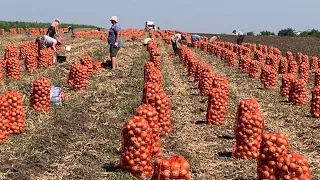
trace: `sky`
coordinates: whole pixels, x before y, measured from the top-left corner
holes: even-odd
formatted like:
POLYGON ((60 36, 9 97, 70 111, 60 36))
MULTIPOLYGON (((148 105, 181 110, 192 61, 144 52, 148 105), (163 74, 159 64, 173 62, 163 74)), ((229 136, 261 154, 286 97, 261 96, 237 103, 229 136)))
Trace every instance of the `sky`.
POLYGON ((36 0, 25 1, 21 0, 9 0, 1 3, 0 10, 0 20, 17 21, 25 21, 50 22, 57 18, 66 23, 90 24, 107 28, 111 26, 109 19, 112 15, 118 16, 119 23, 123 29, 128 28, 144 28, 144 24, 146 20, 154 21, 156 25, 163 29, 175 29, 187 32, 220 33, 230 33, 235 29, 244 32, 252 31, 256 33, 265 30, 276 32, 284 28, 292 28, 296 30, 320 29, 319 16, 320 18, 320 0, 244 0, 240 1, 230 0, 157 0, 73 0, 56 0, 52 1, 36 0))

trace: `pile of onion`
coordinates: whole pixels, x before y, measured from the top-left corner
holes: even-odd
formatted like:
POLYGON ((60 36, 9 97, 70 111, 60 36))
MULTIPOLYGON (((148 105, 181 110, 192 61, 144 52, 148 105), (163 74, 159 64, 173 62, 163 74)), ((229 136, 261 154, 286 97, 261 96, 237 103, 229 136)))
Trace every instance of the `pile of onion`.
POLYGON ((76 90, 82 90, 86 89, 88 82, 88 70, 87 66, 85 66, 81 64, 77 64, 73 63, 71 67, 69 76, 68 83, 70 82, 70 83, 75 89, 76 90))
POLYGON ((162 156, 161 141, 160 137, 161 133, 161 128, 160 126, 158 113, 155 108, 151 105, 144 104, 144 105, 139 106, 136 111, 136 116, 140 116, 147 120, 151 129, 152 129, 152 133, 153 137, 152 142, 152 151, 154 156, 158 157, 162 156))
POLYGON ((215 75, 212 83, 212 88, 217 88, 221 89, 226 92, 227 96, 229 95, 229 83, 227 77, 223 75, 215 75))
POLYGON ((278 73, 277 72, 271 65, 265 65, 267 64, 263 65, 262 69, 261 70, 261 74, 260 78, 261 82, 264 86, 264 87, 268 89, 272 89, 276 88, 277 84, 277 77, 278 73))
POLYGON ((277 180, 312 180, 311 171, 307 160, 301 155, 297 153, 293 152, 293 153, 284 155, 279 158, 278 158, 275 171, 275 175, 277 180))
POLYGON ((232 155, 234 158, 243 159, 254 159, 258 158, 260 149, 260 145, 262 138, 264 127, 264 121, 260 111, 259 104, 255 99, 251 98, 252 99, 242 99, 238 107, 236 120, 235 125, 235 131, 236 145, 233 150, 232 155))
POLYGON ((311 59, 311 65, 310 69, 313 70, 314 70, 318 69, 319 65, 319 61, 318 57, 314 56, 312 56, 311 59))
POLYGON ((49 79, 45 78, 37 78, 33 83, 33 88, 31 92, 30 103, 30 107, 35 110, 40 111, 48 112, 50 107, 50 88, 51 84, 49 79))
POLYGON ((142 103, 146 103, 151 99, 152 99, 154 95, 162 91, 162 87, 158 83, 150 82, 146 82, 144 85, 143 92, 143 96, 142 103))
POLYGON ((289 61, 288 69, 288 73, 295 74, 296 75, 298 73, 299 69, 298 63, 297 62, 292 60, 293 61, 289 61))
POLYGON ((147 77, 149 77, 154 70, 155 68, 154 63, 150 61, 146 61, 148 62, 145 62, 144 67, 144 80, 147 81, 147 77))
POLYGON ((315 86, 312 90, 311 108, 310 111, 311 115, 316 118, 320 118, 320 86, 315 86))
POLYGON ((212 88, 212 84, 215 76, 213 70, 210 68, 206 68, 205 71, 202 72, 202 75, 199 82, 198 87, 200 95, 209 95, 210 91, 212 88))
POLYGON ((15 44, 10 44, 5 51, 5 59, 13 58, 17 58, 18 60, 18 50, 17 46, 13 45, 15 44))
POLYGON ((154 173, 152 177, 152 180, 179 180, 191 180, 190 165, 188 162, 183 156, 172 154, 171 157, 165 157, 158 160, 157 160, 155 169, 154 173))
POLYGON ((157 70, 159 69, 154 69, 154 71, 153 71, 149 74, 147 74, 146 79, 145 83, 146 82, 151 82, 156 83, 162 86, 162 82, 163 82, 161 71, 157 70))
POLYGON ((87 67, 88 71, 88 76, 90 77, 93 73, 93 66, 92 62, 93 62, 90 56, 86 55, 81 57, 80 62, 81 64, 87 67))
POLYGON ((249 73, 250 71, 250 64, 251 60, 250 56, 244 55, 240 55, 238 67, 240 71, 241 70, 242 73, 249 73))
POLYGON ((153 173, 152 158, 152 138, 153 140, 152 130, 149 125, 146 119, 142 117, 138 116, 134 116, 127 121, 124 125, 122 129, 122 140, 121 147, 120 164, 120 168, 123 170, 133 174, 134 175, 140 177, 151 177, 153 173))
POLYGON ((291 88, 289 94, 289 101, 291 102, 295 105, 305 105, 307 102, 307 84, 305 80, 303 79, 297 79, 292 83, 291 88))
POLYGON ((218 125, 223 125, 224 121, 224 118, 227 112, 228 108, 228 96, 227 91, 220 88, 212 88, 209 95, 208 104, 207 110, 206 119, 209 125, 213 125, 211 124, 218 125))
POLYGON ((27 55, 25 57, 25 69, 30 72, 32 72, 36 70, 37 68, 37 53, 30 51, 29 51, 27 55))
POLYGON ((280 87, 280 94, 284 97, 288 97, 289 95, 289 94, 291 87, 292 83, 294 82, 296 78, 294 74, 286 73, 288 74, 283 74, 282 77, 282 83, 280 87))
POLYGON ((257 60, 252 60, 250 64, 249 75, 251 78, 255 78, 259 77, 259 73, 260 65, 261 63, 257 60))
POLYGON ((287 58, 283 57, 280 59, 279 69, 279 73, 282 74, 286 74, 288 72, 289 60, 288 62, 287 58))
POLYGON ((52 65, 53 65, 54 58, 54 54, 52 49, 50 48, 44 48, 46 49, 41 49, 39 53, 38 60, 38 67, 48 67, 52 65))
POLYGON ((6 58, 7 65, 6 67, 7 77, 17 80, 20 80, 21 79, 20 64, 18 57, 11 57, 7 59, 6 58))
POLYGON ((319 86, 320 84, 320 68, 319 68, 315 70, 314 73, 314 86, 319 86))
POLYGON ((150 104, 155 108, 158 113, 159 117, 159 121, 162 132, 161 133, 162 135, 166 135, 166 136, 170 135, 172 131, 171 120, 171 110, 170 99, 168 95, 163 91, 160 92, 155 94, 148 102, 148 104, 150 104))
POLYGON ((262 139, 259 156, 257 160, 257 172, 258 176, 257 180, 271 179, 275 179, 275 171, 277 159, 281 156, 288 153, 289 151, 289 145, 287 137, 283 134, 279 132, 279 133, 270 132, 265 134, 264 134, 262 139))

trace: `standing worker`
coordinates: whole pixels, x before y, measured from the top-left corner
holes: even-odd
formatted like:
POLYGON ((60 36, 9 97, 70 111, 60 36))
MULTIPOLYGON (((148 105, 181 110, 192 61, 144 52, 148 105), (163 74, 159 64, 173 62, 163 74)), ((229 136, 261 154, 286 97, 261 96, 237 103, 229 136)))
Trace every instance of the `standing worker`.
POLYGON ((56 54, 57 52, 56 45, 59 45, 63 43, 63 39, 59 37, 58 37, 55 39, 47 35, 41 35, 36 38, 35 43, 38 44, 38 51, 39 51, 45 48, 51 48, 53 49, 56 54))
POLYGON ((194 42, 199 41, 202 39, 200 35, 194 34, 192 35, 191 36, 191 42, 193 48, 194 46, 194 42))
POLYGON ((69 26, 68 28, 68 32, 71 32, 73 35, 73 30, 74 30, 72 26, 69 26))
POLYGON ((119 67, 118 63, 117 54, 119 50, 122 46, 123 42, 122 43, 121 29, 120 25, 119 25, 117 16, 112 16, 110 19, 110 23, 111 21, 112 25, 109 31, 108 38, 108 43, 110 46, 110 56, 112 63, 112 68, 114 69, 118 69, 119 67))
POLYGON ((174 35, 173 35, 171 39, 171 41, 173 49, 175 56, 177 56, 179 52, 180 46, 182 42, 182 39, 184 39, 184 36, 179 33, 178 33, 174 35))
POLYGON ((220 39, 220 36, 213 36, 209 39, 209 43, 213 43, 218 39, 220 39))
POLYGON ((240 31, 233 30, 233 32, 232 33, 236 35, 237 39, 237 44, 240 45, 241 45, 244 39, 244 34, 240 31))
POLYGON ((60 20, 57 18, 51 25, 48 29, 47 34, 49 36, 52 38, 54 38, 55 35, 59 33, 57 33, 58 31, 58 25, 60 24, 60 20))

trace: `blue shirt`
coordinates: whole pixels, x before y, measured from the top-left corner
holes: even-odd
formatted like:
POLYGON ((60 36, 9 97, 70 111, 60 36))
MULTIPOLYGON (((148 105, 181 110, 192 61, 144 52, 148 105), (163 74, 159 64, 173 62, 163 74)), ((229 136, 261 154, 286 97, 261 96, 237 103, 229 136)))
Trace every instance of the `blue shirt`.
POLYGON ((201 40, 201 36, 194 34, 195 35, 191 35, 191 38, 192 42, 196 41, 200 41, 201 40))
MULTIPOLYGON (((117 23, 113 25, 112 25, 110 29, 109 28, 108 40, 108 44, 113 45, 115 44, 115 42, 117 34, 118 33, 121 31, 121 28, 119 24, 117 23)), ((118 42, 118 47, 122 47, 122 43, 123 45, 121 34, 118 42)))

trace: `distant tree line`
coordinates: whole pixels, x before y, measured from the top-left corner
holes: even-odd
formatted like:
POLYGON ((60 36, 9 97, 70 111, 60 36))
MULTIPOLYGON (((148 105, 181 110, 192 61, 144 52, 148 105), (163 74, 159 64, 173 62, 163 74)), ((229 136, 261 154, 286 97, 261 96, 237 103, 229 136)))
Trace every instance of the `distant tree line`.
MULTIPOLYGON (((285 28, 280 30, 277 35, 279 36, 288 36, 295 37, 293 36, 302 37, 320 37, 320 31, 319 31, 315 29, 304 31, 297 32, 292 28, 285 28)), ((261 31, 260 34, 262 36, 275 36, 276 34, 273 32, 266 30, 265 31, 261 31)), ((253 36, 255 35, 254 32, 247 32, 248 37, 249 36, 253 36)))
MULTIPOLYGON (((30 22, 12 21, 0 21, 0 29, 4 29, 7 31, 11 28, 47 28, 49 27, 51 23, 37 22, 30 22)), ((58 26, 61 28, 68 28, 66 27, 71 26, 74 28, 95 28, 97 27, 92 25, 76 24, 66 23, 62 23, 58 26)))

